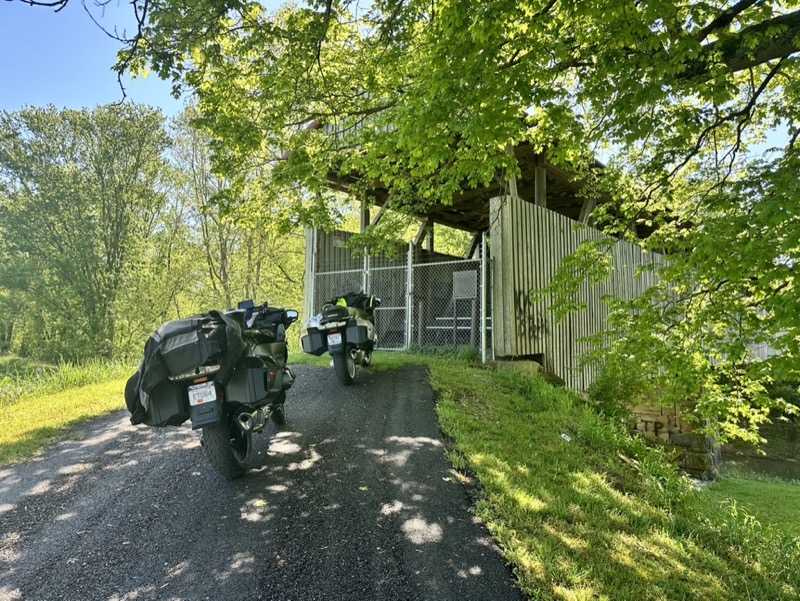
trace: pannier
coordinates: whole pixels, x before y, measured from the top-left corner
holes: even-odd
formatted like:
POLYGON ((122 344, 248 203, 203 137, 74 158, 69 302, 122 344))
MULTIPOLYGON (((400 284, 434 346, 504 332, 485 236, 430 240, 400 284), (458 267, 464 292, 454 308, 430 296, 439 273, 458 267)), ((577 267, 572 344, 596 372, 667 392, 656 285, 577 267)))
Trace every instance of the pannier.
POLYGON ((178 425, 190 417, 189 402, 186 387, 191 381, 185 381, 204 366, 211 368, 203 371, 215 382, 225 386, 246 347, 241 337, 241 326, 229 316, 216 311, 202 315, 165 323, 152 334, 145 345, 143 360, 137 371, 126 384, 125 399, 133 424, 143 423, 153 426, 178 425))

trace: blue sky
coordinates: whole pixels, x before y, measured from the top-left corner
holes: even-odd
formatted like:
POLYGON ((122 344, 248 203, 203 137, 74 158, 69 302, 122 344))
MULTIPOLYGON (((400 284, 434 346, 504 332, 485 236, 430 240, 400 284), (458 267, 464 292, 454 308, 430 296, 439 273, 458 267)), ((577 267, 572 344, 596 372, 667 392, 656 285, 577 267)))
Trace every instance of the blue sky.
MULTIPOLYGON (((79 0, 72 0, 59 14, 45 7, 31 7, 18 2, 0 1, 0 110, 15 111, 26 105, 42 106, 52 104, 59 108, 91 108, 100 104, 118 101, 123 97, 112 68, 120 44, 109 37, 95 25, 86 13, 79 0)), ((168 116, 180 112, 183 102, 170 97, 170 85, 152 76, 126 82, 126 90, 130 100, 161 107, 168 116)), ((112 2, 103 15, 99 8, 95 13, 99 21, 109 29, 132 23, 127 2, 117 4, 112 2)))
MULTIPOLYGON (((0 110, 16 111, 26 105, 41 106, 52 104, 59 108, 91 108, 101 104, 119 101, 122 97, 116 75, 111 69, 115 61, 119 43, 109 37, 92 22, 79 0, 71 0, 62 11, 55 13, 49 8, 28 6, 16 1, 0 0, 0 110)), ((182 109, 183 101, 170 97, 171 85, 153 75, 133 81, 127 80, 125 85, 128 98, 133 101, 161 107, 166 115, 174 115, 182 109)), ((94 6, 93 0, 86 0, 97 20, 108 30, 131 28, 133 21, 129 0, 112 0, 104 11, 94 6)), ((273 7, 280 3, 269 0, 263 4, 273 7)))

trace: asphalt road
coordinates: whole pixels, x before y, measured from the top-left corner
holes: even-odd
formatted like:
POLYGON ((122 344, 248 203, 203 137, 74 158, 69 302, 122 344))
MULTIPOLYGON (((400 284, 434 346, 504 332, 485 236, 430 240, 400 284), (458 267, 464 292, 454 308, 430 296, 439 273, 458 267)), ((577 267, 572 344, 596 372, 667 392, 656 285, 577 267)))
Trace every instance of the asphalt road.
POLYGON ((443 456, 443 443, 435 420, 433 395, 421 366, 385 372, 360 371, 353 387, 340 386, 331 369, 299 365, 297 382, 287 398, 287 425, 254 436, 255 466, 245 477, 227 482, 207 464, 196 433, 187 427, 159 429, 129 425, 127 412, 119 412, 80 427, 37 459, 0 470, 0 600, 286 600, 521 600, 510 572, 484 528, 470 514, 470 500, 443 456))

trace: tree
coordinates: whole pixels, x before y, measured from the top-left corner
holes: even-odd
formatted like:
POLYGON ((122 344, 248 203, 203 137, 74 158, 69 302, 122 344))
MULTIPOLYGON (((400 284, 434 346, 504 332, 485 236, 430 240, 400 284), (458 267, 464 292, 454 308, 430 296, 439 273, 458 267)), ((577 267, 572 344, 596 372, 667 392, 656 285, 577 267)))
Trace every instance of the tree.
MULTIPOLYGON (((135 105, 110 105, 90 111, 58 110, 54 108, 28 108, 16 113, 0 112, 0 233, 0 237, 13 263, 27 266, 27 277, 17 278, 15 288, 29 293, 26 313, 39 316, 30 322, 29 344, 33 349, 55 336, 60 340, 49 347, 68 359, 97 354, 109 358, 114 350, 115 330, 114 308, 129 266, 151 233, 166 199, 160 189, 164 150, 168 141, 163 126, 163 118, 158 111, 135 105)), ((4 278, 3 288, 14 287, 15 282, 4 278)))
POLYGON ((611 199, 595 215, 608 234, 625 237, 638 221, 659 226, 645 246, 670 253, 661 288, 633 306, 618 306, 617 340, 650 340, 619 349, 651 365, 653 375, 687 371, 679 392, 697 403, 699 415, 718 418, 725 432, 744 434, 762 418, 769 378, 800 379, 797 366, 800 306, 793 278, 798 258, 797 225, 800 212, 797 189, 800 22, 800 3, 757 0, 690 2, 610 0, 564 3, 553 0, 377 0, 366 8, 346 0, 318 0, 269 15, 260 4, 241 0, 210 1, 134 0, 140 27, 119 55, 118 69, 136 71, 149 68, 198 95, 203 124, 214 138, 215 164, 226 176, 271 163, 270 189, 295 190, 301 184, 309 193, 282 207, 300 218, 321 218, 336 200, 325 193, 329 174, 357 179, 366 191, 376 182, 391 188, 394 209, 423 210, 428 203, 448 201, 459 188, 482 183, 518 167, 503 150, 510 143, 529 142, 554 163, 583 175, 611 199), (745 343, 767 338, 781 356, 762 363, 746 360, 745 343), (608 162, 602 178, 593 178, 591 168, 599 151, 608 162), (780 148, 763 158, 753 152, 765 142, 780 148))
POLYGON ((248 298, 261 302, 298 304, 302 297, 297 291, 302 289, 303 243, 295 228, 286 227, 274 218, 275 208, 261 189, 252 183, 265 178, 261 171, 244 172, 239 171, 230 179, 213 172, 209 137, 191 124, 199 117, 195 109, 190 107, 173 123, 174 145, 171 154, 178 173, 178 185, 175 193, 176 201, 186 209, 185 223, 193 232, 199 252, 198 263, 204 265, 205 277, 212 291, 214 306, 233 307, 240 300, 248 298), (226 206, 221 206, 219 199, 232 199, 226 206))

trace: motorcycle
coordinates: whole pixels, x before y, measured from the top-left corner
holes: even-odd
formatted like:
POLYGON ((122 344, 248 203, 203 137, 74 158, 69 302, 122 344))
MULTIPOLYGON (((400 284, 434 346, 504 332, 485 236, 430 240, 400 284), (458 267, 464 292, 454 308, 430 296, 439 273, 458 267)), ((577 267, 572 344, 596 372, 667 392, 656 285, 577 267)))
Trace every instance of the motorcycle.
POLYGON ((286 392, 294 385, 295 377, 288 365, 288 352, 285 333, 287 328, 298 319, 298 311, 255 304, 249 300, 240 303, 237 309, 224 312, 212 311, 204 315, 163 324, 150 338, 145 346, 145 357, 137 372, 127 381, 125 395, 132 422, 156 427, 177 426, 190 419, 193 430, 202 429, 201 444, 210 463, 224 478, 231 479, 244 475, 252 463, 252 432, 262 433, 268 419, 280 425, 284 424, 286 392))
POLYGON ((345 385, 352 384, 356 375, 357 364, 366 367, 371 365, 373 352, 377 339, 374 321, 374 310, 381 305, 381 299, 361 293, 347 293, 324 304, 321 313, 310 318, 301 332, 301 343, 304 352, 317 356, 327 352, 331 355, 335 373, 340 382, 345 385))

